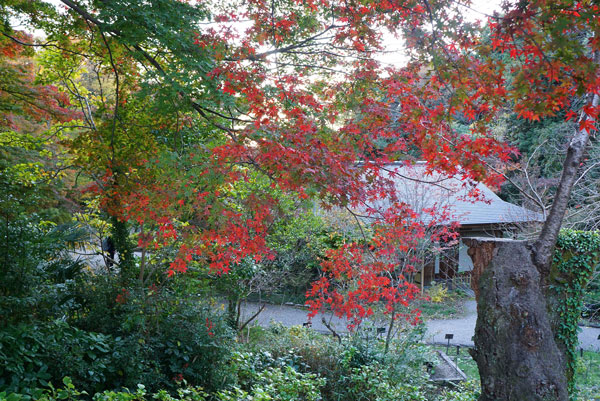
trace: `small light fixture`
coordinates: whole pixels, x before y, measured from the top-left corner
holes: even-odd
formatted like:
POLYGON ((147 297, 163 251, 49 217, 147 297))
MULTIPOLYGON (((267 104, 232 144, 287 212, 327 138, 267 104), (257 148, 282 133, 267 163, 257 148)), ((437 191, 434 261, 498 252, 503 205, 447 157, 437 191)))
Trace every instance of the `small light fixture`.
POLYGON ((445 338, 447 341, 446 355, 447 353, 448 355, 450 343, 451 338, 452 340, 454 336, 455 335, 448 333, 446 335, 445 333, 445 338))

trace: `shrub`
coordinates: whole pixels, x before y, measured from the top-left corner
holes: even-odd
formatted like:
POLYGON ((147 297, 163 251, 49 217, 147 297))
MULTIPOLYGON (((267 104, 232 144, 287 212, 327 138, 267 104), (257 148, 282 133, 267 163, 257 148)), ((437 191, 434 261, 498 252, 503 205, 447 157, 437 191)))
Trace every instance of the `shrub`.
POLYGON ((55 226, 48 222, 41 224, 37 215, 30 216, 19 216, 13 220, 8 220, 0 225, 0 238, 4 238, 0 246, 0 263, 2 267, 2 280, 0 280, 0 327, 7 325, 36 320, 47 321, 64 316, 66 310, 73 307, 73 287, 82 267, 81 263, 71 259, 66 249, 68 243, 76 242, 83 233, 67 225, 55 226))
MULTIPOLYGON (((231 389, 222 391, 217 394, 217 398, 222 401, 234 401, 238 400, 257 401, 275 400, 280 401, 291 401, 295 400, 316 401, 321 399, 320 389, 325 383, 325 379, 321 378, 314 374, 308 373, 301 373, 289 366, 281 367, 270 367, 259 372, 254 370, 254 366, 250 367, 255 372, 251 376, 246 378, 245 386, 251 385, 246 391, 236 386, 231 389)), ((248 372, 248 367, 243 367, 242 370, 248 372)))
POLYGON ((442 392, 440 396, 435 399, 435 401, 477 401, 480 394, 479 385, 479 381, 469 381, 462 383, 453 389, 448 389, 442 392))
POLYGON ((119 345, 117 354, 123 374, 113 388, 134 388, 137 383, 143 383, 151 392, 160 389, 175 390, 176 382, 184 379, 194 385, 199 385, 211 391, 219 389, 232 380, 226 374, 226 368, 233 346, 233 333, 227 325, 223 316, 211 309, 206 300, 196 293, 199 288, 190 285, 191 278, 174 279, 162 284, 158 282, 146 288, 137 280, 124 287, 119 277, 110 275, 85 276, 78 288, 78 299, 82 307, 82 313, 72 315, 71 320, 74 325, 90 331, 99 331, 113 336, 119 345))
POLYGON ((389 371, 386 367, 376 363, 374 364, 361 366, 360 368, 354 368, 346 381, 346 399, 372 401, 428 401, 420 386, 399 382, 390 376, 389 371))
POLYGON ((114 378, 116 366, 112 353, 116 342, 109 336, 83 331, 58 321, 46 324, 9 326, 0 332, 0 389, 34 396, 37 388, 46 387, 51 380, 57 382, 65 375, 72 376, 78 386, 94 391, 101 389, 114 378))
MULTIPOLYGON (((148 394, 144 385, 137 385, 136 392, 124 391, 105 391, 101 393, 97 393, 92 397, 93 401, 144 401, 148 400, 171 401, 206 401, 208 396, 201 388, 188 386, 189 387, 178 388, 175 397, 163 390, 159 391, 154 394, 148 394)), ((63 379, 64 388, 56 389, 52 385, 47 389, 43 390, 39 390, 34 399, 37 401, 51 401, 68 400, 72 401, 83 400, 88 400, 89 396, 87 392, 78 390, 74 385, 68 376, 63 379)), ((12 393, 0 392, 0 401, 25 401, 31 399, 29 396, 17 393, 12 393)))
POLYGON ((183 379, 194 385, 199 385, 211 391, 221 388, 232 380, 228 375, 227 366, 233 347, 233 335, 223 316, 216 315, 207 309, 188 307, 164 314, 158 322, 157 330, 145 338, 145 346, 152 357, 156 362, 162 374, 161 380, 152 382, 151 388, 174 388, 175 382, 183 379))
POLYGON ((427 294, 431 301, 435 303, 440 303, 444 301, 448 296, 448 291, 444 284, 440 283, 432 282, 430 287, 427 290, 427 294))
POLYGON ((83 388, 92 393, 109 389, 134 388, 140 382, 153 392, 163 388, 174 392, 178 382, 184 379, 195 385, 200 385, 211 390, 216 390, 233 381, 227 375, 226 365, 231 353, 231 335, 222 319, 204 309, 189 310, 167 315, 152 332, 134 332, 119 336, 85 331, 71 326, 67 323, 58 321, 45 324, 9 326, 0 332, 0 391, 9 391, 32 396, 40 388, 46 387, 50 382, 59 382, 64 375, 69 375, 77 387, 83 388))
POLYGON ((253 370, 263 369, 267 366, 291 366, 301 372, 312 373, 324 378, 326 382, 321 391, 324 399, 338 401, 389 399, 412 399, 419 400, 424 394, 420 389, 427 381, 425 365, 431 358, 425 347, 419 342, 423 334, 423 327, 406 329, 401 336, 393 341, 390 350, 386 354, 383 340, 359 332, 351 336, 343 338, 341 343, 329 336, 324 336, 300 327, 286 328, 279 326, 273 326, 268 330, 261 330, 262 336, 254 339, 253 347, 260 350, 254 355, 263 355, 263 360, 254 359, 253 370), (380 383, 371 387, 368 377, 380 383), (264 361, 264 353, 270 356, 264 361))

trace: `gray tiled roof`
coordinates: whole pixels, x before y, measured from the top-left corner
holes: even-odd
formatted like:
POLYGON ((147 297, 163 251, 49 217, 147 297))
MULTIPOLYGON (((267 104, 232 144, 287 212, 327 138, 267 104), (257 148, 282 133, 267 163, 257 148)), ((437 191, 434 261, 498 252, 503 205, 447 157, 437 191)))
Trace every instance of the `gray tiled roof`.
MULTIPOLYGON (((389 165, 388 177, 394 180, 399 200, 409 204, 417 213, 424 208, 434 208, 438 209, 445 207, 451 216, 450 220, 459 222, 462 226, 469 225, 492 224, 510 224, 545 221, 543 215, 538 213, 502 200, 495 193, 482 183, 471 182, 463 179, 459 176, 449 177, 436 173, 427 173, 425 164, 419 163, 411 166, 397 165, 389 165), (468 195, 475 190, 480 195, 476 198, 468 195)), ((377 209, 382 210, 389 207, 389 201, 383 201, 373 206, 377 209)), ((426 222, 432 218, 425 213, 421 213, 421 219, 426 222)))

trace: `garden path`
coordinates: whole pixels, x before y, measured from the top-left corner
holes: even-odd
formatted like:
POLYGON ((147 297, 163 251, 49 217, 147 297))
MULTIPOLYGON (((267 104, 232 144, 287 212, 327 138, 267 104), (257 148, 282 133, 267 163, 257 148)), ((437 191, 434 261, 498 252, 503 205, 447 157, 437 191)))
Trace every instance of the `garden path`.
MULTIPOLYGON (((428 343, 435 343, 446 344, 445 334, 454 334, 451 345, 473 346, 472 337, 474 333, 477 315, 475 300, 465 301, 465 316, 454 319, 438 319, 424 321, 428 329, 424 339, 428 343)), ((307 319, 307 309, 290 305, 277 305, 267 304, 264 310, 253 323, 266 328, 274 322, 278 322, 286 326, 302 325, 307 319)), ((600 352, 600 328, 582 327, 579 336, 579 346, 586 350, 600 352)), ((322 317, 339 333, 347 333, 346 321, 331 315, 331 313, 324 313, 312 319, 312 328, 320 332, 331 333, 321 321, 322 317)), ((242 306, 243 316, 251 316, 259 309, 260 303, 247 303, 242 306)))

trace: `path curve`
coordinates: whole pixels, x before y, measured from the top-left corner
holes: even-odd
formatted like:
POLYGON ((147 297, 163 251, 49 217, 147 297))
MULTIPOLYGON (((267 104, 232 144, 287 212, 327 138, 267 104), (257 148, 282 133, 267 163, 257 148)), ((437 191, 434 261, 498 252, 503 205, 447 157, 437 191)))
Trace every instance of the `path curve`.
MULTIPOLYGON (((474 334, 477 315, 475 300, 468 300, 464 306, 467 315, 456 319, 434 319, 425 321, 427 332, 424 339, 428 343, 446 343, 445 334, 454 334, 451 345, 473 346, 472 338, 474 334)), ((272 322, 278 322, 286 326, 301 325, 308 321, 306 309, 290 305, 277 305, 267 304, 263 311, 253 323, 267 328, 272 322)), ((330 333, 326 326, 320 320, 324 317, 337 333, 347 333, 346 320, 338 318, 329 313, 323 313, 312 319, 312 328, 319 332, 330 333)), ((600 328, 582 327, 579 336, 579 346, 585 350, 600 352, 600 328)), ((244 303, 242 307, 242 315, 246 317, 251 316, 261 307, 259 303, 244 303)))

